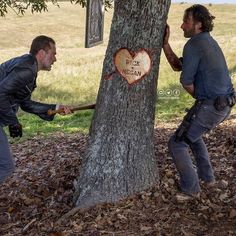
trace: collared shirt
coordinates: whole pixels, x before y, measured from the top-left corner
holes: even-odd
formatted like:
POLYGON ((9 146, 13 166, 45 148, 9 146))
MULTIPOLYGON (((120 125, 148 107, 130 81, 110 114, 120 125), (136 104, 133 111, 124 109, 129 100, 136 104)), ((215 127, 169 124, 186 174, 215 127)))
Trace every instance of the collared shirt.
POLYGON ((228 95, 233 93, 233 87, 225 59, 221 49, 218 44, 211 36, 208 32, 202 32, 190 38, 184 47, 183 54, 183 66, 180 81, 183 85, 187 85, 194 84, 194 97, 197 99, 213 99, 221 95, 228 95))

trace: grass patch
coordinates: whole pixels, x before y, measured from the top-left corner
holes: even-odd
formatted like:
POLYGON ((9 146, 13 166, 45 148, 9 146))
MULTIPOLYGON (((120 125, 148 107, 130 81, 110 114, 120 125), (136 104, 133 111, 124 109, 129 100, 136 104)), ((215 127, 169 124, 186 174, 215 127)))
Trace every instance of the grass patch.
MULTIPOLYGON (((17 138, 10 138, 10 142, 21 142, 27 139, 31 138, 35 136, 46 136, 50 135, 54 133, 61 133, 59 132, 68 133, 74 133, 78 132, 83 133, 88 133, 93 114, 93 111, 89 110, 87 111, 80 111, 70 115, 65 116, 61 116, 57 115, 56 116, 53 121, 47 122, 34 115, 26 113, 20 112, 19 117, 19 119, 23 125, 23 137, 19 139, 17 138)), ((6 133, 8 133, 8 130, 6 126, 5 129, 6 133)))

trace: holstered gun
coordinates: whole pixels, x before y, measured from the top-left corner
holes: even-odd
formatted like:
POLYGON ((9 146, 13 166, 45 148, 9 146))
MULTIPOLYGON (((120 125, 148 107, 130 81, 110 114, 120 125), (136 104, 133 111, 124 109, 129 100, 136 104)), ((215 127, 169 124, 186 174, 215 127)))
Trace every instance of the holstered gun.
POLYGON ((234 92, 234 94, 229 97, 228 98, 228 103, 230 107, 233 107, 236 103, 236 92, 234 92))
POLYGON ((197 101, 196 101, 194 105, 189 109, 186 109, 187 113, 184 117, 182 122, 178 129, 177 130, 175 134, 175 141, 178 142, 183 140, 190 126, 192 120, 196 114, 199 109, 201 105, 201 102, 197 101))
POLYGON ((232 107, 235 105, 236 101, 236 95, 234 92, 232 95, 228 96, 219 96, 215 99, 214 104, 215 109, 219 111, 223 111, 227 106, 232 107))

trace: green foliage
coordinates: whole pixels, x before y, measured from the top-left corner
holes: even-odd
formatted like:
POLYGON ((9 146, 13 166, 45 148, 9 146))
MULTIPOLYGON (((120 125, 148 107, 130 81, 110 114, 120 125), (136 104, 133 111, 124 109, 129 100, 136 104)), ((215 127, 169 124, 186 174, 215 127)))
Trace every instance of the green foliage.
MULTIPOLYGON (((31 0, 27 1, 25 0, 18 2, 17 2, 13 0, 4 0, 0 2, 0 12, 1 16, 5 16, 8 12, 8 8, 10 8, 18 15, 23 15, 28 8, 30 8, 32 13, 35 12, 39 12, 46 11, 47 9, 47 5, 45 1, 37 0, 31 0)), ((52 3, 56 5, 57 3, 56 1, 52 0, 52 3)))
MULTIPOLYGON (((30 8, 32 13, 36 12, 40 12, 47 11, 48 9, 47 5, 49 1, 50 2, 54 4, 54 5, 59 7, 58 1, 56 0, 46 1, 48 0, 24 0, 17 2, 14 0, 4 0, 0 1, 0 14, 2 17, 6 15, 8 12, 8 8, 12 9, 17 15, 24 15, 26 10, 30 8)), ((87 0, 70 0, 71 3, 73 3, 81 5, 82 7, 86 7, 87 0)), ((105 9, 112 8, 112 0, 105 0, 105 9)))
MULTIPOLYGON (((83 7, 86 7, 87 3, 87 0, 70 0, 72 3, 79 4, 83 7)), ((112 6, 113 0, 105 0, 104 5, 105 3, 105 10, 110 9, 108 8, 112 8, 112 6)))

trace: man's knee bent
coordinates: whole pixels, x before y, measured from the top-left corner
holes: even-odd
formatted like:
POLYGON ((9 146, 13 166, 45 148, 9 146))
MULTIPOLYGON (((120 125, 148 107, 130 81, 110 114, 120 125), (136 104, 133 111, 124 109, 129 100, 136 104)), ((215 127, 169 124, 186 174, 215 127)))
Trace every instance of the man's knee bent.
POLYGON ((186 152, 188 152, 188 148, 189 146, 186 142, 182 141, 176 141, 176 139, 175 134, 171 136, 168 143, 168 149, 171 156, 175 164, 180 163, 184 162, 183 161, 186 157, 186 152))
POLYGON ((169 140, 168 143, 168 149, 172 156, 172 153, 174 145, 175 139, 175 135, 172 135, 169 140))
POLYGON ((180 149, 183 149, 188 148, 189 144, 188 146, 187 142, 185 142, 185 140, 180 141, 176 141, 176 137, 175 134, 171 136, 168 142, 168 148, 169 152, 173 155, 172 153, 174 153, 180 149))

